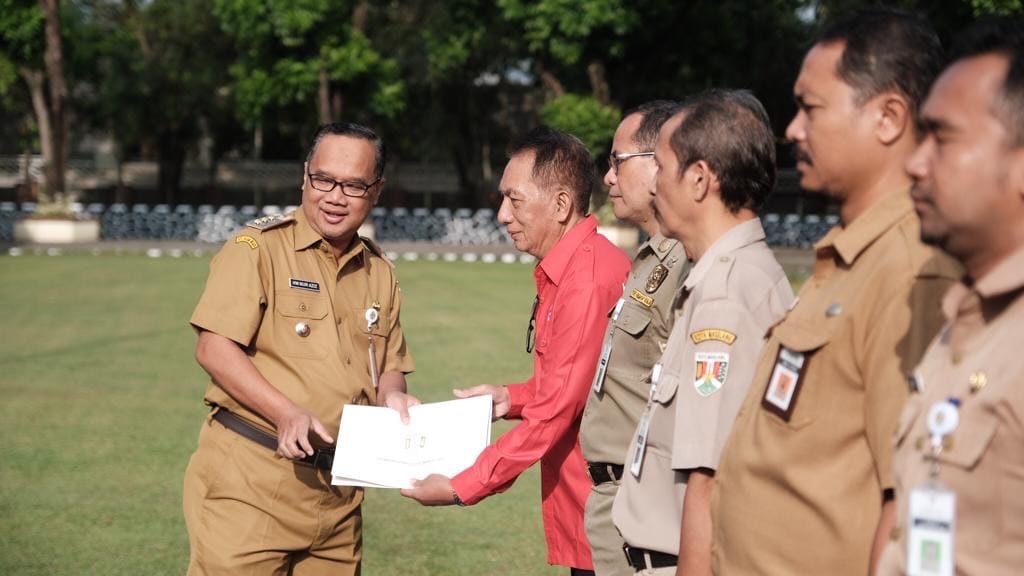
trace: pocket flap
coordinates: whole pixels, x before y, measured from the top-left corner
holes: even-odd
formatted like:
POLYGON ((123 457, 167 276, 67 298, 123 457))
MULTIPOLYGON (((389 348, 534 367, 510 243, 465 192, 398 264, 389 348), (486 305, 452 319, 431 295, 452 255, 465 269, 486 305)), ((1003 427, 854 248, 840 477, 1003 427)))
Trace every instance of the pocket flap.
POLYGON ((311 294, 307 294, 284 292, 286 293, 277 293, 276 309, 282 316, 311 319, 323 319, 328 314, 328 306, 326 300, 321 296, 311 294))
POLYGON ((825 346, 830 340, 832 336, 831 330, 823 330, 820 326, 813 329, 795 322, 784 322, 774 328, 773 334, 786 348, 798 352, 809 352, 825 346))
POLYGON ((649 324, 651 320, 650 316, 642 311, 626 304, 620 312, 620 316, 615 323, 616 327, 633 336, 637 336, 642 333, 649 324))

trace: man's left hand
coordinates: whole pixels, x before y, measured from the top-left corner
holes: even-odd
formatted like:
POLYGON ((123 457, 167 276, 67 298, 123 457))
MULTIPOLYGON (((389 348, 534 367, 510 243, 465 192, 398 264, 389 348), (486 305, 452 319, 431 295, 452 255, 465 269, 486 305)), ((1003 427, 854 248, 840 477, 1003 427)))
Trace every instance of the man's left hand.
POLYGON ((413 488, 400 490, 401 495, 415 500, 425 506, 443 506, 455 504, 455 493, 449 478, 438 474, 432 474, 422 480, 412 480, 413 488))

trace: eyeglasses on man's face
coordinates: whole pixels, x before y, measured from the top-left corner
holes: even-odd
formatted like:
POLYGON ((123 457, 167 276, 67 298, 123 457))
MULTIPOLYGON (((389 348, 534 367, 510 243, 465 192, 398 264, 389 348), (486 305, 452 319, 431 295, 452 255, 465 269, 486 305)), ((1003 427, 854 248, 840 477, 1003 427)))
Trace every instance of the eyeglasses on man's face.
POLYGON ((372 182, 368 183, 353 181, 340 182, 322 174, 317 174, 307 173, 311 186, 316 190, 321 192, 328 193, 340 186, 342 193, 346 196, 356 198, 361 198, 366 197, 370 189, 377 184, 381 182, 382 178, 378 178, 372 182))
POLYGON ((653 152, 646 152, 624 153, 626 152, 616 153, 614 152, 609 155, 608 160, 609 167, 613 169, 615 173, 618 173, 620 165, 624 162, 632 158, 639 157, 652 157, 656 154, 653 152))

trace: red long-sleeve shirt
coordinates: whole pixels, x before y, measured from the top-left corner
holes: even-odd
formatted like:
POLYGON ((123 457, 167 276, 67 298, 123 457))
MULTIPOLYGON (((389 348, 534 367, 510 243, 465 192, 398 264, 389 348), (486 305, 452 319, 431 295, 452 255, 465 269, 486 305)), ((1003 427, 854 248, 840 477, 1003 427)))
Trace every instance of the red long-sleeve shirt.
POLYGON ((592 569, 591 553, 583 525, 584 508, 591 484, 578 440, 580 421, 595 370, 610 311, 622 293, 622 287, 631 263, 624 253, 596 232, 597 221, 591 216, 574 226, 544 257, 534 271, 538 296, 533 376, 525 382, 507 385, 512 407, 506 418, 518 418, 522 421, 481 453, 474 465, 451 480, 454 488, 464 503, 473 504, 488 496, 506 490, 525 469, 541 460, 542 508, 549 563, 584 569, 592 569))

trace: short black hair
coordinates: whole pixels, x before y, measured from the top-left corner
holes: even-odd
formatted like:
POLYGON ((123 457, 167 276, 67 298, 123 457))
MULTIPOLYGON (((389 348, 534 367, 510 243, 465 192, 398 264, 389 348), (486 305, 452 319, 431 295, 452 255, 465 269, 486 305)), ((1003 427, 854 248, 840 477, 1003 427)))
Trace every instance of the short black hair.
POLYGON ((869 8, 855 11, 830 24, 817 40, 817 44, 844 43, 844 50, 836 71, 839 77, 854 90, 859 105, 885 92, 896 92, 907 100, 916 128, 920 109, 931 85, 941 69, 943 58, 942 46, 936 31, 925 18, 908 12, 887 8, 869 8))
POLYGON ((981 21, 966 30, 957 39, 951 52, 951 63, 963 59, 990 54, 1001 55, 1008 60, 1008 68, 1000 92, 993 103, 992 113, 1004 126, 1010 134, 1012 147, 1024 146, 1024 22, 1020 18, 1002 17, 981 21))
POLYGON ((597 182, 595 165, 591 153, 577 137, 547 126, 539 126, 509 146, 507 153, 510 158, 522 153, 534 152, 534 163, 531 174, 534 181, 541 188, 558 185, 566 186, 573 194, 574 206, 577 213, 585 215, 588 211, 591 193, 597 182))
POLYGON ((733 214, 744 208, 758 212, 774 189, 777 175, 776 166, 775 139, 768 115, 762 104, 749 90, 710 89, 686 100, 680 113, 684 114, 683 121, 670 137, 670 144, 678 159, 680 177, 694 162, 704 160, 719 180, 721 201, 733 214))
POLYGON ((661 126, 671 117, 682 108, 682 103, 674 100, 658 99, 640 105, 626 111, 623 115, 623 119, 635 114, 642 115, 641 123, 632 137, 632 141, 640 151, 649 152, 654 150, 661 126))
POLYGON ((347 122, 334 122, 321 125, 318 129, 308 150, 306 158, 307 165, 311 162, 322 138, 327 135, 346 136, 369 141, 374 146, 376 154, 375 159, 374 176, 377 180, 382 177, 386 165, 387 155, 386 147, 382 139, 374 130, 359 124, 347 122))

